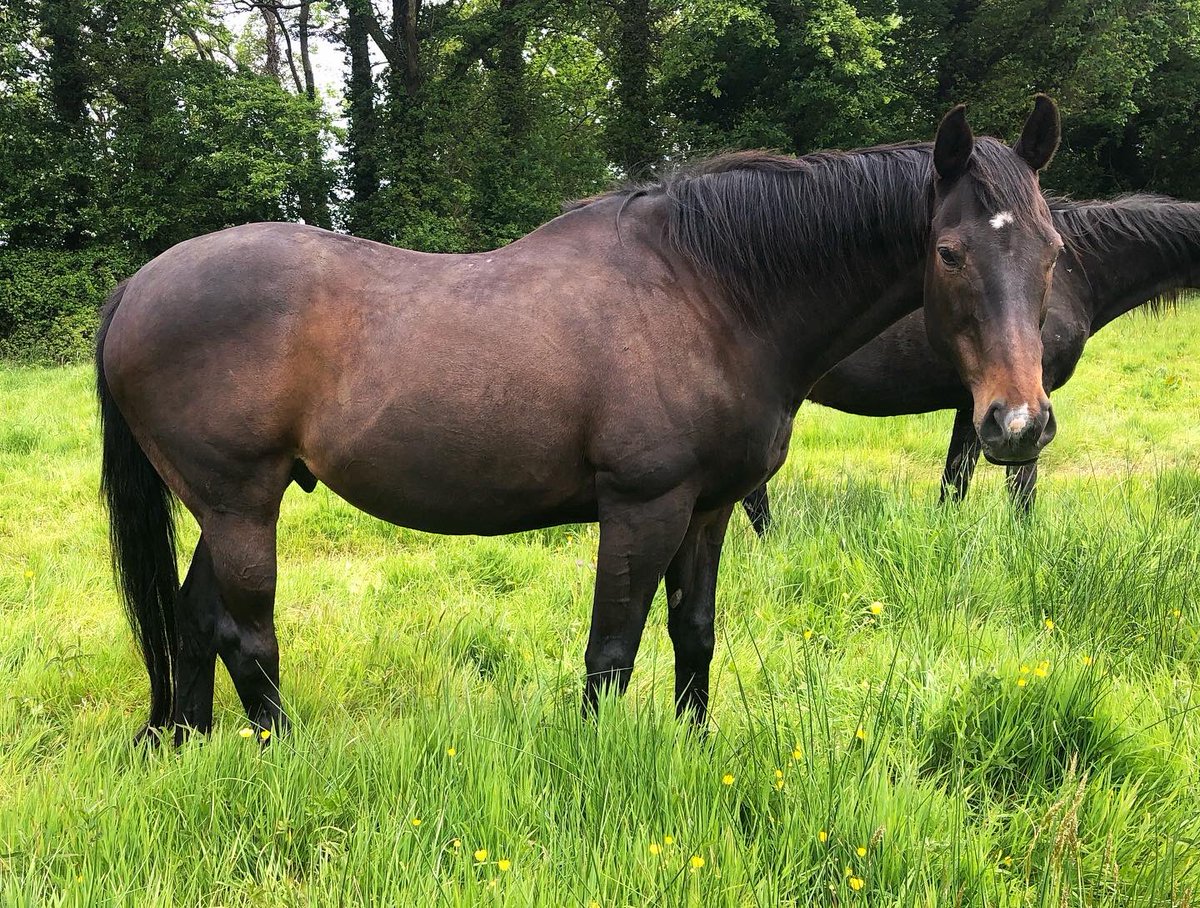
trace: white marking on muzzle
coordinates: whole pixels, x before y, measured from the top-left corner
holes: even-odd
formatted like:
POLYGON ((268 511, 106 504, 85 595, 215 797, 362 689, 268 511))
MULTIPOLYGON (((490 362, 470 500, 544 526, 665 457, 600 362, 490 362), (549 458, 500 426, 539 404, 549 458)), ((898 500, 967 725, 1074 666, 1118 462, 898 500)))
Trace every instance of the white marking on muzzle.
POLYGON ((992 227, 998 230, 1014 222, 1014 216, 1011 211, 1002 211, 991 218, 989 222, 992 227))
POLYGON ((1029 422, 1029 408, 1027 404, 1023 404, 1009 413, 1007 425, 1007 429, 1010 434, 1014 435, 1022 431, 1029 422))

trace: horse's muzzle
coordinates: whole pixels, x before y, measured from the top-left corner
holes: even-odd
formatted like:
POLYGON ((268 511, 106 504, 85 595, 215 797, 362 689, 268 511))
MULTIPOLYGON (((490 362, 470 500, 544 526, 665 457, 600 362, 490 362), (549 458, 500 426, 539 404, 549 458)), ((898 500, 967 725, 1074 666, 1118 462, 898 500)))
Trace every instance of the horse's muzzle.
POLYGON ((1003 399, 992 402, 977 429, 984 455, 990 462, 1001 465, 1022 465, 1035 460, 1042 449, 1054 438, 1056 431, 1056 420, 1049 400, 1044 400, 1033 410, 1026 403, 1010 408, 1003 399))

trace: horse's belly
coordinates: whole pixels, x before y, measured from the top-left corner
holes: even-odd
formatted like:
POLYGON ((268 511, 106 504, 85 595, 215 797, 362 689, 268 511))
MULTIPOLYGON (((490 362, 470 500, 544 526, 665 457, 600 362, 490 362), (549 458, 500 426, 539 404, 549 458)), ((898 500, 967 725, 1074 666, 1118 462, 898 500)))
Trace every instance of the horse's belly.
POLYGON ((596 520, 595 478, 578 453, 565 450, 532 450, 528 445, 491 446, 481 440, 479 444, 381 445, 325 461, 319 454, 305 458, 315 475, 338 495, 362 510, 394 524, 435 533, 493 535, 566 523, 596 520))

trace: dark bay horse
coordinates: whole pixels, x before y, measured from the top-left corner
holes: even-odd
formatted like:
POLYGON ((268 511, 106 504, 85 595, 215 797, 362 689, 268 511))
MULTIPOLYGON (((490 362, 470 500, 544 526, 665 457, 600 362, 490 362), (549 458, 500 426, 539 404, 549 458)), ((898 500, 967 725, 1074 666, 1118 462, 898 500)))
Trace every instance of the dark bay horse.
POLYGON ((283 726, 274 617, 277 518, 286 486, 321 481, 354 506, 391 523, 443 534, 497 534, 598 519, 600 535, 584 704, 593 710, 601 690, 626 688, 654 593, 665 575, 679 712, 705 720, 719 556, 732 506, 776 471, 786 455, 794 413, 817 378, 924 298, 931 309, 930 330, 969 379, 985 445, 998 461, 1029 461, 1054 432, 1041 375, 1040 320, 1060 243, 1036 179, 1058 145, 1058 110, 1043 96, 1014 147, 972 135, 961 106, 946 114, 933 143, 788 158, 755 153, 722 157, 640 189, 619 192, 567 214, 498 251, 471 255, 426 255, 293 224, 251 224, 188 240, 154 259, 117 291, 104 312, 97 344, 97 381, 103 425, 103 474, 117 574, 152 683, 148 733, 174 726, 176 739, 212 725, 215 661, 223 659, 250 720, 263 730, 283 726), (198 521, 202 532, 184 583, 178 587, 172 517, 175 495, 198 521))
MULTIPOLYGON (((1080 202, 1050 198, 1052 219, 1067 248, 1055 271, 1046 321, 1042 328, 1043 382, 1048 391, 1056 390, 1069 380, 1089 338, 1120 315, 1143 305, 1157 310, 1174 304, 1183 290, 1200 288, 1200 204, 1141 194, 1108 201, 1080 202)), ((857 415, 890 416, 956 409, 942 482, 942 499, 965 497, 980 454, 980 444, 972 420, 972 396, 949 361, 935 353, 927 337, 923 311, 916 310, 836 366, 814 385, 809 400, 857 415)), ((1026 511, 1036 496, 1037 461, 1008 467, 1008 486, 1016 504, 1026 511)), ((771 520, 765 486, 748 495, 743 504, 760 536, 771 520)))

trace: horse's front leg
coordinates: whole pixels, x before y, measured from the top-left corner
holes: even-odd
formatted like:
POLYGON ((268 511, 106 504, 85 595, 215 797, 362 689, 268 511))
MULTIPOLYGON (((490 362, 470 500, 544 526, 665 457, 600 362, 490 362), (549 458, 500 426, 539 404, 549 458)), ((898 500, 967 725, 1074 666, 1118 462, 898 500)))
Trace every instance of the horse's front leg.
POLYGON ((1029 515, 1035 503, 1038 465, 1036 460, 1030 463, 1019 466, 1011 466, 1007 468, 1006 483, 1013 503, 1024 517, 1029 515))
POLYGON ((585 657, 587 673, 583 707, 585 715, 594 713, 602 690, 623 694, 628 685, 649 609, 655 592, 688 527, 696 495, 686 488, 678 488, 650 501, 637 501, 626 495, 600 493, 600 534, 593 615, 585 657))
POLYGON ((956 411, 941 487, 940 502, 944 504, 947 500, 961 501, 966 495, 981 452, 981 447, 973 420, 972 410, 968 407, 956 411))
POLYGON ((675 692, 678 717, 690 716, 695 723, 702 726, 706 722, 709 693, 709 670, 714 648, 715 595, 720 557, 732 506, 694 515, 684 540, 665 574, 668 605, 668 627, 675 653, 675 692))

